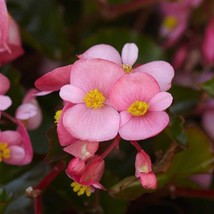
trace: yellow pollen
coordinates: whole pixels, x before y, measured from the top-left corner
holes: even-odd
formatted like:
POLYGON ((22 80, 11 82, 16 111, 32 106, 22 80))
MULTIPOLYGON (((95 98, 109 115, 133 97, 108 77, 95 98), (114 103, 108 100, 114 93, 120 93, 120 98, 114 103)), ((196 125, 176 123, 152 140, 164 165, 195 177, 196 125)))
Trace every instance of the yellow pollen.
POLYGON ((55 123, 58 123, 59 120, 62 112, 62 110, 58 110, 55 114, 54 119, 55 119, 55 123))
POLYGON ((171 30, 175 28, 176 27, 178 23, 176 17, 172 16, 168 16, 164 19, 163 24, 165 28, 166 26, 166 28, 171 30))
POLYGON ((104 96, 98 89, 93 89, 95 90, 90 90, 84 97, 83 99, 85 103, 88 108, 98 109, 104 106, 105 97, 104 96))
POLYGON ((9 148, 7 143, 4 143, 0 142, 0 162, 4 161, 3 160, 3 159, 7 159, 10 158, 10 148, 9 148))
POLYGON ((147 111, 149 107, 149 104, 145 103, 147 102, 139 101, 135 101, 135 102, 131 104, 127 111, 134 116, 143 116, 147 111))
POLYGON ((127 74, 132 72, 132 66, 127 64, 122 64, 122 67, 125 73, 127 74))
POLYGON ((71 185, 72 188, 73 186, 73 191, 77 193, 78 197, 79 196, 86 194, 86 196, 90 197, 89 196, 91 195, 92 191, 90 187, 91 186, 85 186, 80 184, 76 182, 72 182, 71 185))

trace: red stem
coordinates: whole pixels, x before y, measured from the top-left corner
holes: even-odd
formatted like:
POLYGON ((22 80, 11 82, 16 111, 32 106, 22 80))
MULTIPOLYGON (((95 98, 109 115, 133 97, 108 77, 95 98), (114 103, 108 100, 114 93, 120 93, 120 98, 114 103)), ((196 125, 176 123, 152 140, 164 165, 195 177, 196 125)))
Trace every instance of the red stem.
POLYGON ((131 144, 136 148, 139 153, 142 149, 138 143, 137 141, 130 141, 131 144))
POLYGON ((143 7, 145 7, 153 5, 162 1, 163 0, 133 0, 129 2, 118 5, 110 5, 105 2, 98 0, 97 0, 97 4, 99 5, 102 12, 102 15, 107 19, 113 19, 118 17, 129 12, 132 12, 137 10, 143 7))
POLYGON ((173 197, 184 197, 201 198, 205 198, 214 199, 214 190, 207 190, 195 189, 191 189, 187 188, 177 187, 173 185, 169 187, 170 195, 173 197))
POLYGON ((103 158, 104 159, 117 145, 118 147, 118 145, 120 141, 120 137, 121 136, 117 135, 112 143, 103 153, 102 155, 101 153, 101 158, 103 158))
MULTIPOLYGON (((35 192, 36 191, 41 190, 45 190, 50 184, 65 168, 65 163, 63 160, 56 165, 54 167, 37 185, 33 188, 35 192)), ((39 193, 36 197, 33 197, 34 206, 34 210, 35 214, 41 214, 43 213, 42 204, 42 191, 40 195, 39 193)))

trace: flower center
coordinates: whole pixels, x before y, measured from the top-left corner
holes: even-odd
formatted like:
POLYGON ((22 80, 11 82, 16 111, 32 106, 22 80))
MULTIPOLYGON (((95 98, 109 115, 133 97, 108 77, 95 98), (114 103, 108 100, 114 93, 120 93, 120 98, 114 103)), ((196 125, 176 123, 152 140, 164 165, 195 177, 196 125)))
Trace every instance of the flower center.
POLYGON ((93 191, 93 189, 89 186, 85 186, 80 184, 76 182, 72 182, 71 185, 72 188, 73 186, 73 191, 77 193, 78 196, 80 196, 84 194, 89 197, 93 191))
POLYGON ((93 89, 95 90, 90 90, 84 97, 83 99, 85 103, 88 108, 98 109, 104 106, 105 97, 104 96, 98 89, 93 89))
POLYGON ((149 171, 149 169, 148 164, 146 164, 138 168, 139 171, 144 173, 148 173, 149 171))
POLYGON ((168 16, 164 19, 163 24, 165 28, 166 26, 166 28, 171 30, 175 28, 176 27, 178 23, 176 17, 172 16, 168 16))
POLYGON ((122 67, 125 73, 127 74, 132 72, 132 66, 127 64, 122 64, 122 67))
POLYGON ((4 143, 0 142, 0 162, 4 161, 3 160, 3 159, 7 159, 10 158, 10 148, 9 148, 7 143, 4 143))
POLYGON ((62 112, 62 110, 58 110, 58 112, 57 110, 54 116, 55 122, 56 123, 58 123, 59 120, 62 112))
POLYGON ((149 106, 146 102, 140 101, 135 101, 135 102, 131 104, 127 111, 134 116, 143 116, 147 111, 149 107, 149 106))

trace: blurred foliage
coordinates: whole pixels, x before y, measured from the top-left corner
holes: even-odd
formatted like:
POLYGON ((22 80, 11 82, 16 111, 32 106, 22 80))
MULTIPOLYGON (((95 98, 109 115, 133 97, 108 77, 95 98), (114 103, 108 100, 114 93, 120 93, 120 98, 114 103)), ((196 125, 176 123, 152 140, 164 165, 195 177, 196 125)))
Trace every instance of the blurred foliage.
MULTIPOLYGON (((170 197, 169 193, 160 198, 160 193, 167 191, 169 183, 179 187, 200 188, 191 179, 191 175, 203 173, 212 173, 214 159, 211 140, 204 131, 201 122, 201 115, 196 111, 205 93, 214 97, 214 78, 204 83, 200 84, 200 89, 188 86, 173 84, 170 92, 173 96, 173 104, 170 108, 170 124, 166 130, 156 137, 140 142, 142 147, 151 155, 158 178, 158 190, 154 191, 143 189, 138 180, 134 176, 134 164, 136 152, 127 141, 122 140, 119 148, 106 158, 106 168, 102 183, 110 192, 96 191, 89 199, 85 196, 79 197, 70 188, 71 181, 63 170, 43 193, 43 207, 44 213, 64 214, 69 213, 144 213, 199 213, 204 212, 208 214, 213 213, 213 201, 181 198, 175 199, 170 197), (170 150, 172 145, 176 145, 174 150, 170 150), (157 170, 160 165, 163 171, 157 170)), ((7 94, 13 99, 13 105, 7 110, 11 115, 15 115, 15 110, 19 106, 26 91, 30 88, 34 87, 33 82, 40 76, 58 66, 72 63, 77 58, 76 56, 95 44, 104 43, 113 45, 120 53, 124 44, 130 42, 136 43, 139 48, 139 55, 136 64, 144 63, 154 60, 165 60, 171 63, 178 44, 169 49, 163 46, 159 35, 160 21, 160 15, 158 11, 158 1, 147 7, 140 7, 113 18, 109 18, 99 4, 105 2, 111 4, 109 9, 131 1, 119 0, 100 1, 68 0, 7 0, 8 9, 10 13, 20 25, 23 45, 25 51, 24 55, 9 65, 5 65, 0 68, 0 72, 5 74, 10 80, 12 86, 7 94)), ((64 153, 58 141, 54 121, 55 110, 62 108, 58 93, 53 93, 44 97, 37 97, 44 116, 42 124, 37 130, 29 132, 34 150, 34 158, 32 163, 27 166, 15 167, 0 163, 0 213, 11 214, 24 214, 33 213, 33 202, 24 196, 26 188, 37 185, 60 159, 69 161, 70 156, 64 153)), ((206 14, 198 8, 193 15, 192 23, 186 35, 182 39, 183 43, 192 35, 199 35, 207 20, 206 14), (199 30, 199 33, 191 32, 192 28, 199 30), (199 19, 203 14, 203 20, 199 19)), ((0 129, 15 129, 14 125, 6 123, 6 127, 1 125, 0 129)), ((178 72, 185 72, 185 68, 181 68, 178 72)), ((203 69, 201 65, 197 65, 197 69, 203 69)), ((210 189, 214 189, 213 184, 210 189)))

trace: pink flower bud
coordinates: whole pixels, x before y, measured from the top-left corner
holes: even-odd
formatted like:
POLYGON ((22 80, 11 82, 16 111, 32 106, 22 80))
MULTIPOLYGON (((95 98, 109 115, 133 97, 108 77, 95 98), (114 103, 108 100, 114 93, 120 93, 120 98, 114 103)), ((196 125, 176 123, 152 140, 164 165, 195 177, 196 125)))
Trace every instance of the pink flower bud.
POLYGON ((140 179, 141 184, 144 188, 151 189, 155 189, 157 186, 157 179, 155 175, 152 171, 152 167, 151 160, 148 154, 143 150, 141 150, 141 151, 137 153, 135 163, 135 176, 140 179))

